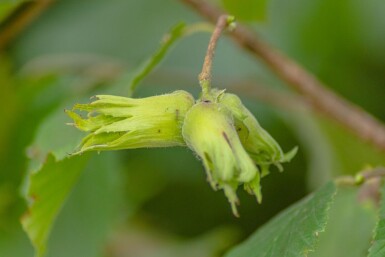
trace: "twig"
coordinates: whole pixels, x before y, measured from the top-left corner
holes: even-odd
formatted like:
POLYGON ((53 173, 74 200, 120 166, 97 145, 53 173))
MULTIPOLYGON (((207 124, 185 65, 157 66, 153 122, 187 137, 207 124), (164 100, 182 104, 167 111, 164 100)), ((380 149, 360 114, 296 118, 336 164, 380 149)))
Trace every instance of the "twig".
POLYGON ((21 4, 15 11, 11 16, 11 17, 3 22, 0 27, 0 50, 2 50, 27 26, 54 2, 54 0, 39 0, 37 1, 31 1, 21 4))
MULTIPOLYGON (((385 152, 385 128, 382 123, 359 107, 339 96, 328 88, 321 82, 298 64, 258 38, 255 34, 245 27, 238 25, 236 29, 230 34, 235 41, 243 48, 249 51, 256 57, 261 59, 283 80, 294 89, 303 95, 309 103, 311 107, 321 112, 350 130, 363 140, 371 143, 379 149, 385 152)), ((181 0, 192 7, 199 13, 213 23, 224 13, 203 0, 181 0)))
POLYGON ((219 38, 222 32, 227 26, 230 21, 229 16, 225 15, 221 15, 218 19, 216 26, 213 32, 209 42, 201 73, 199 75, 199 81, 204 95, 208 93, 210 89, 211 85, 211 77, 212 63, 215 51, 216 46, 219 38))
POLYGON ((371 168, 373 169, 364 170, 358 173, 357 175, 353 176, 349 176, 349 175, 337 177, 335 180, 336 184, 342 186, 356 186, 361 185, 367 181, 374 179, 381 178, 385 178, 385 168, 380 166, 381 167, 371 168))
POLYGON ((337 186, 352 187, 360 186, 358 194, 358 198, 359 202, 366 202, 369 200, 373 202, 378 206, 380 205, 381 195, 381 186, 383 185, 383 181, 385 177, 385 167, 378 167, 362 171, 353 177, 354 176, 344 176, 338 177, 334 180, 337 186))
POLYGON ((385 177, 385 167, 380 167, 382 166, 362 171, 361 176, 362 176, 364 180, 366 180, 377 177, 385 177))

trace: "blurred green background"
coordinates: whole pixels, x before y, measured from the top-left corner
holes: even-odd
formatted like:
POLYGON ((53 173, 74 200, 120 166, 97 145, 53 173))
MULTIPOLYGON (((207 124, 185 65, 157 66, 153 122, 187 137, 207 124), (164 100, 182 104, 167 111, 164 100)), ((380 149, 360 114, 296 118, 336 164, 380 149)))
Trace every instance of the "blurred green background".
MULTIPOLYGON (((238 93, 260 122, 287 151, 297 144, 300 150, 292 162, 284 165, 285 170, 282 174, 276 170, 262 181, 264 202, 259 206, 251 196, 239 191, 241 218, 233 217, 228 203, 222 192, 213 192, 207 183, 202 165, 188 148, 143 149, 93 154, 56 220, 48 245, 48 257, 102 257, 219 256, 232 246, 240 242, 277 213, 334 177, 344 174, 354 174, 367 166, 385 165, 385 156, 359 140, 332 121, 303 107, 297 97, 266 67, 233 44, 229 38, 223 37, 219 43, 214 64, 214 85, 238 93), (245 89, 244 84, 253 85, 245 89)), ((27 183, 26 175, 40 166, 48 151, 63 159, 76 145, 79 135, 73 132, 74 128, 65 125, 69 120, 62 111, 74 103, 83 102, 96 93, 111 93, 111 85, 131 71, 156 50, 164 34, 174 25, 181 21, 191 24, 203 20, 192 9, 177 0, 152 1, 148 0, 58 0, 53 3, 1 50, 0 59, 0 257, 33 257, 33 249, 20 224, 20 218, 26 210, 24 196, 27 183)), ((384 101, 385 91, 385 2, 381 0, 360 1, 356 0, 246 0, 207 1, 220 6, 259 33, 262 38, 304 66, 339 94, 360 106, 381 120, 385 121, 384 101)), ((158 68, 146 78, 135 93, 136 98, 184 89, 198 96, 199 90, 197 75, 200 71, 210 34, 198 33, 179 41, 158 68)), ((2 0, 0 4, 0 36, 28 3, 2 0)), ((373 218, 368 218, 367 231, 374 225, 373 218)))

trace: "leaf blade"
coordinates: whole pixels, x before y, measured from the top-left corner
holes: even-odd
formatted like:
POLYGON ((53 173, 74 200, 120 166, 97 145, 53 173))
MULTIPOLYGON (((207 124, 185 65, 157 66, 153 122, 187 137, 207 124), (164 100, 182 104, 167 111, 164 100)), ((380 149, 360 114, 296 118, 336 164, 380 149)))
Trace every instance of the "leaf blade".
POLYGON ((39 171, 35 172, 30 175, 30 183, 28 189, 29 206, 27 214, 23 216, 21 221, 24 229, 34 245, 36 252, 36 256, 43 256, 45 252, 46 248, 47 239, 54 221, 63 204, 86 164, 88 159, 84 156, 76 156, 57 162, 52 154, 49 154, 45 163, 39 171))
POLYGON ((381 197, 379 215, 379 219, 376 225, 374 232, 373 242, 371 247, 369 249, 368 257, 381 257, 385 255, 385 183, 384 183, 381 188, 381 197))
POLYGON ((334 196, 336 192, 336 187, 334 183, 330 182, 316 192, 292 206, 274 218, 260 229, 242 244, 236 247, 229 252, 225 257, 264 257, 271 256, 290 257, 307 256, 308 253, 314 250, 319 233, 323 231, 327 224, 328 212, 333 201, 334 196))
POLYGON ((349 256, 350 257, 361 257, 365 256, 370 243, 371 236, 376 222, 376 209, 374 205, 367 200, 363 201, 362 188, 357 187, 339 186, 337 195, 331 208, 329 216, 330 216, 325 232, 320 235, 320 238, 315 252, 311 253, 309 257, 322 257, 326 256, 341 257, 349 256))

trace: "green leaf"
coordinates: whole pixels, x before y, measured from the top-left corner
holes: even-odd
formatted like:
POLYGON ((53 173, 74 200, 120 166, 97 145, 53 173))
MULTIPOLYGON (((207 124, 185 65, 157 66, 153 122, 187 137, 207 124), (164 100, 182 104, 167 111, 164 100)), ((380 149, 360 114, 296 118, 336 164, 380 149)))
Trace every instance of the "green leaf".
POLYGON ((309 256, 312 257, 323 257, 327 256, 338 257, 343 257, 347 256, 352 257, 365 257, 369 246, 373 230, 375 226, 376 218, 376 209, 373 204, 369 204, 366 202, 359 201, 357 195, 360 189, 356 187, 339 187, 335 200, 331 208, 329 221, 326 227, 325 232, 321 234, 316 251, 309 256))
POLYGON ((324 231, 327 223, 330 206, 333 201, 334 196, 336 192, 336 187, 334 183, 330 182, 317 191, 293 206, 284 211, 262 227, 246 241, 229 252, 225 257, 265 257, 269 256, 273 257, 277 256, 282 257, 292 257, 307 256, 310 252, 314 251, 318 238, 319 233, 324 231))
POLYGON ((368 257, 383 257, 385 254, 385 184, 383 184, 381 190, 381 198, 379 215, 379 219, 376 226, 374 233, 374 238, 372 246, 370 247, 368 257))
POLYGON ((84 170, 81 174, 55 221, 48 240, 46 257, 101 257, 105 247, 109 242, 111 234, 116 227, 118 221, 120 229, 121 217, 126 217, 124 210, 131 204, 124 197, 124 187, 126 171, 127 166, 121 164, 121 156, 115 152, 106 152, 99 154, 94 154, 90 157, 84 170))
POLYGON ((268 0, 222 0, 224 7, 230 14, 235 16, 237 20, 248 21, 260 21, 265 19, 266 17, 266 12, 268 0))
POLYGON ((27 214, 22 219, 22 224, 24 229, 30 238, 36 250, 36 256, 42 256, 45 252, 47 239, 53 223, 59 211, 87 162, 87 156, 77 156, 57 162, 54 157, 50 154, 41 169, 31 174, 28 189, 29 206, 27 214))

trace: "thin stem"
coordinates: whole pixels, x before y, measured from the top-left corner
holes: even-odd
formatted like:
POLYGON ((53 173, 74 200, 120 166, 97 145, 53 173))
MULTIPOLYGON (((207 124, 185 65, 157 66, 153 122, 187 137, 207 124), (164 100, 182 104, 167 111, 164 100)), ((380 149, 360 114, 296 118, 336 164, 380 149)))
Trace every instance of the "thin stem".
POLYGON ((138 67, 134 73, 134 76, 131 80, 131 72, 126 75, 130 78, 130 90, 129 95, 132 95, 135 90, 140 82, 151 72, 155 69, 164 58, 173 45, 180 39, 184 36, 184 31, 186 27, 184 23, 179 23, 172 28, 169 33, 164 36, 163 41, 160 45, 159 49, 148 59, 146 60, 138 67))
POLYGON ((338 177, 333 181, 335 181, 337 185, 344 186, 357 186, 361 185, 371 179, 380 178, 384 178, 385 176, 385 168, 383 167, 378 167, 371 169, 362 171, 356 175, 354 176, 342 176, 338 177))
POLYGON ((228 26, 234 21, 234 18, 230 16, 226 15, 221 15, 218 19, 216 25, 209 42, 208 47, 204 61, 201 73, 199 75, 199 81, 202 88, 203 94, 204 95, 208 94, 210 90, 211 86, 212 61, 213 61, 216 46, 219 38, 223 30, 228 26))
POLYGON ((187 25, 184 31, 184 36, 189 36, 199 32, 204 32, 211 33, 213 32, 215 27, 210 23, 208 22, 197 22, 199 23, 195 23, 187 25))

